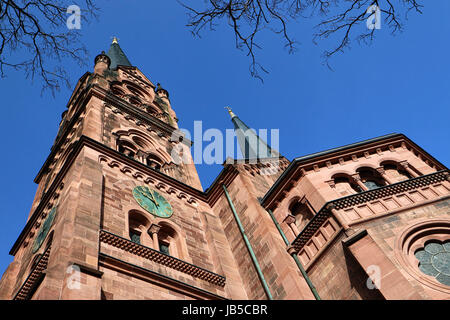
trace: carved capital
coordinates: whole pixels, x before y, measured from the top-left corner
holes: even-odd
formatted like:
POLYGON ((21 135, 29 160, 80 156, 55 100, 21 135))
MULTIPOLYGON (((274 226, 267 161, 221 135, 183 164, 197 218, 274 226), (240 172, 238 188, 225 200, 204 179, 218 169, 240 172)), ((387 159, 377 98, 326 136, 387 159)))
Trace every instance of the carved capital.
POLYGON ((409 168, 409 164, 408 161, 402 161, 398 163, 405 169, 409 168))
POLYGON ((289 225, 296 222, 296 217, 290 214, 288 214, 284 220, 283 222, 287 223, 289 225))
POLYGON ((354 179, 353 180, 357 181, 361 181, 361 178, 359 174, 357 173, 350 176, 354 179))
POLYGON ((384 175, 385 173, 385 171, 383 167, 380 167, 376 168, 376 170, 380 175, 384 175))
POLYGON ((151 234, 158 233, 161 228, 162 227, 156 224, 152 224, 149 229, 148 232, 151 234))
POLYGON ((335 182, 332 178, 332 180, 324 181, 327 183, 328 183, 331 188, 335 188, 335 182))

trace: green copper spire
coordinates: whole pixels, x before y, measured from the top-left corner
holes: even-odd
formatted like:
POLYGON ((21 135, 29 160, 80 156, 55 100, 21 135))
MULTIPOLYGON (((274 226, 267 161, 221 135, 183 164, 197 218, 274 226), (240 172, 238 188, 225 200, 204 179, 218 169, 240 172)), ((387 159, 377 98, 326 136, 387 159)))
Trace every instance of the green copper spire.
POLYGON ((232 112, 231 108, 226 107, 231 117, 231 121, 233 122, 235 130, 243 157, 247 160, 254 159, 259 159, 275 157, 279 156, 278 152, 274 150, 252 130, 237 116, 232 112))
POLYGON ((117 66, 121 65, 126 66, 132 66, 130 62, 120 47, 118 43, 118 41, 116 37, 114 37, 111 45, 107 54, 111 61, 110 69, 114 69, 118 67, 117 66))

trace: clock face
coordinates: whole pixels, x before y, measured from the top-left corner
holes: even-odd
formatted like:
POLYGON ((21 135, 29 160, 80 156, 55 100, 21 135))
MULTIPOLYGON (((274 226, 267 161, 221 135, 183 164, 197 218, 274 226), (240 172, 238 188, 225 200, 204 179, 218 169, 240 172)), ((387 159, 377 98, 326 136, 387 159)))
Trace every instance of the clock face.
POLYGON ((138 186, 133 189, 133 195, 135 199, 139 204, 143 208, 147 211, 156 216, 164 218, 168 218, 173 215, 173 210, 169 202, 161 195, 157 191, 152 190, 145 186, 138 186))
POLYGON ((42 225, 38 233, 34 243, 32 252, 34 253, 38 251, 45 239, 49 231, 54 219, 56 212, 56 206, 52 208, 45 221, 42 225))

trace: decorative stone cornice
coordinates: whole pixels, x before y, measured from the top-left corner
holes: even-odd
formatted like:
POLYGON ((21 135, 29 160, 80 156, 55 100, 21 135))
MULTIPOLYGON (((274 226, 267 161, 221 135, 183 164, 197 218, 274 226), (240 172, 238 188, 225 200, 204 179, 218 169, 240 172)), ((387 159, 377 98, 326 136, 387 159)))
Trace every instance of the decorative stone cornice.
POLYGON ((435 183, 440 182, 445 180, 446 173, 449 170, 442 170, 437 172, 430 174, 407 180, 385 186, 375 189, 344 197, 333 201, 333 203, 337 210, 346 208, 364 203, 378 199, 388 196, 419 188, 425 186, 431 185, 435 183))
POLYGON ((13 300, 28 300, 30 293, 34 290, 35 286, 44 275, 44 271, 46 270, 48 262, 51 246, 49 246, 42 255, 39 259, 27 278, 19 289, 13 300))
POLYGON ((100 242, 102 242, 133 254, 144 258, 173 269, 184 273, 196 278, 204 280, 212 284, 222 287, 225 285, 226 278, 213 272, 168 255, 167 255, 155 250, 133 242, 129 240, 113 234, 104 230, 100 230, 100 242))
MULTIPOLYGON (((85 111, 86 105, 90 98, 94 96, 104 101, 106 107, 122 111, 127 114, 132 121, 139 121, 158 129, 155 131, 162 132, 166 136, 171 136, 176 129, 163 121, 157 118, 148 115, 137 107, 130 104, 109 93, 106 90, 95 84, 92 85, 86 84, 77 95, 76 101, 72 104, 76 105, 76 110, 71 118, 68 122, 63 131, 57 139, 51 149, 51 151, 44 164, 41 168, 34 181, 38 184, 43 174, 52 162, 56 154, 66 139, 73 126, 77 121, 79 116, 85 111)), ((70 101, 74 101, 72 97, 70 101)))
POLYGON ((303 247, 329 217, 332 209, 340 210, 376 200, 384 197, 393 195, 431 185, 440 182, 445 181, 450 171, 446 169, 434 173, 411 179, 375 189, 337 199, 326 203, 313 218, 304 228, 292 243, 292 244, 299 252, 303 247))
MULTIPOLYGON (((169 289, 174 289, 196 300, 229 300, 226 298, 218 294, 170 277, 160 273, 122 260, 102 253, 99 254, 99 266, 106 268, 111 269, 117 272, 142 279, 162 286, 169 289)), ((217 288, 221 292, 224 288, 217 288)))
POLYGON ((159 171, 156 171, 136 160, 132 159, 114 151, 114 155, 109 149, 107 153, 104 149, 98 158, 99 163, 108 165, 111 168, 116 168, 123 173, 128 174, 140 181, 149 184, 153 184, 157 189, 166 191, 168 194, 174 193, 180 199, 184 199, 191 204, 198 204, 199 200, 206 201, 204 193, 200 191, 182 183, 159 171), (139 166, 135 166, 138 162, 139 166))
MULTIPOLYGON (((204 192, 181 182, 180 181, 165 174, 152 169, 138 161, 130 158, 86 136, 81 136, 75 143, 65 162, 56 175, 45 193, 42 197, 37 207, 33 212, 27 222, 27 223, 9 252, 10 255, 15 255, 18 249, 29 235, 40 214, 52 198, 59 196, 54 193, 63 187, 62 181, 67 171, 78 154, 82 149, 86 145, 98 151, 114 158, 115 159, 108 164, 112 167, 120 167, 122 172, 129 172, 135 177, 142 177, 146 183, 156 183, 157 179, 171 186, 175 187, 179 190, 182 190, 184 194, 179 194, 179 198, 186 198, 188 203, 194 203, 197 199, 213 206, 223 193, 222 184, 229 186, 234 179, 239 173, 237 169, 232 165, 226 165, 219 175, 209 188, 204 192), (142 172, 146 173, 145 177, 142 173, 142 172)), ((106 156, 105 160, 109 159, 106 156)))
POLYGON ((282 193, 285 188, 292 184, 291 180, 297 180, 301 178, 297 173, 300 170, 305 175, 314 170, 314 166, 320 168, 339 163, 343 164, 347 161, 352 161, 353 154, 358 158, 368 158, 372 154, 379 154, 388 149, 390 145, 396 148, 405 148, 409 150, 417 156, 430 163, 430 165, 438 170, 448 169, 437 160, 403 134, 391 134, 359 142, 349 145, 320 152, 294 159, 283 173, 271 187, 261 201, 262 207, 274 210, 279 202, 280 204, 283 198, 282 193))

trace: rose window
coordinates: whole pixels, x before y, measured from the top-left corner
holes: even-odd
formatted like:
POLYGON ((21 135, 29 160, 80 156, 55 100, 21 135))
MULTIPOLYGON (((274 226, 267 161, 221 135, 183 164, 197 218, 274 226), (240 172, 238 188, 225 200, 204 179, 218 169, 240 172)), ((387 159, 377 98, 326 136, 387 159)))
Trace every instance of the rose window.
POLYGON ((434 277, 437 281, 445 285, 450 286, 450 241, 447 241, 443 243, 435 242, 430 242, 426 244, 423 248, 416 251, 414 255, 419 261, 419 266, 420 271, 427 275, 434 277))

